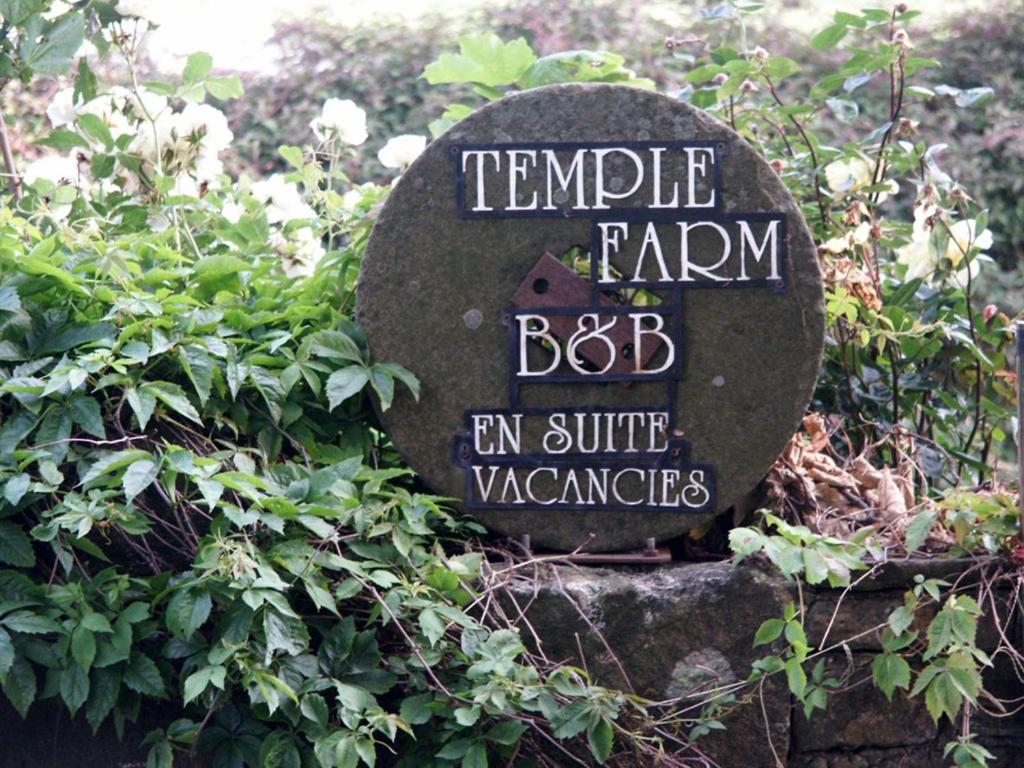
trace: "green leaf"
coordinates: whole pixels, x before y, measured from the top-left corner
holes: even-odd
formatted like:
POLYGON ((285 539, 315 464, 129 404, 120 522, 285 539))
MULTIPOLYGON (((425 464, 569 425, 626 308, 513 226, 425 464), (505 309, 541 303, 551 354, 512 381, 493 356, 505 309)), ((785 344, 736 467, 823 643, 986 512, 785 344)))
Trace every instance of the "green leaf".
POLYGON ((827 50, 836 47, 841 40, 846 36, 848 30, 845 24, 836 24, 826 28, 812 37, 810 41, 811 46, 818 50, 827 50))
MULTIPOLYGON (((303 716, 315 723, 321 727, 326 729, 329 719, 329 709, 324 697, 317 693, 312 693, 304 696, 300 706, 300 710, 303 716)), ((403 701, 402 717, 408 722, 412 722, 405 715, 404 703, 403 701)))
POLYGON ((69 404, 72 421, 94 437, 101 440, 106 440, 106 433, 99 403, 92 397, 81 394, 77 394, 70 400, 69 404))
POLYGON ((15 661, 10 671, 2 682, 3 691, 9 701, 23 719, 26 715, 29 708, 35 699, 37 690, 37 679, 31 664, 24 659, 19 657, 15 661))
POLYGON ((99 116, 90 113, 86 113, 81 115, 76 119, 79 127, 88 137, 101 144, 108 150, 112 149, 114 145, 114 140, 107 125, 99 116))
POLYGON ((481 742, 476 742, 470 746, 463 757, 461 764, 461 768, 487 768, 488 764, 488 760, 486 746, 481 742))
POLYGON ((590 726, 587 731, 588 743, 592 754, 599 764, 603 764, 610 756, 614 741, 613 730, 609 720, 603 717, 599 720, 590 726))
POLYGON ((31 482, 31 478, 26 472, 10 477, 4 485, 3 496, 6 501, 12 506, 16 506, 24 496, 28 489, 31 482))
POLYGON ((330 375, 327 381, 326 388, 330 410, 334 409, 343 402, 361 391, 370 379, 368 369, 362 366, 350 366, 336 371, 330 375))
POLYGON ((849 100, 834 98, 830 98, 826 100, 826 105, 836 118, 841 122, 849 124, 857 118, 859 114, 859 108, 856 102, 849 100))
POLYGON ((891 702, 895 688, 900 688, 905 690, 909 688, 911 671, 909 665, 903 657, 896 654, 884 653, 875 656, 872 662, 872 676, 875 684, 891 702))
POLYGON ((86 718, 95 734, 109 715, 116 703, 121 685, 121 671, 115 667, 94 668, 91 674, 90 693, 86 706, 86 718))
POLYGON ((212 386, 214 365, 212 360, 205 350, 195 345, 188 345, 183 349, 179 349, 179 359, 199 398, 201 405, 205 405, 209 397, 212 386))
POLYGON ((376 365, 370 369, 370 383, 380 399, 380 402, 382 411, 387 411, 390 407, 393 401, 394 393, 394 379, 390 373, 376 365))
POLYGON ((10 630, 27 634, 46 634, 60 632, 61 628, 60 624, 47 617, 32 613, 28 611, 20 611, 10 614, 0 619, 0 623, 10 630))
POLYGON ((312 335, 310 345, 310 352, 316 356, 358 363, 363 363, 363 355, 355 341, 344 332, 333 330, 323 330, 312 335))
POLYGON ((938 519, 938 510, 933 509, 917 511, 907 526, 905 534, 905 546, 908 553, 912 553, 919 550, 923 545, 938 519))
POLYGON ((15 661, 15 651, 12 639, 8 632, 0 627, 0 681, 3 681, 11 669, 15 661))
POLYGON ((89 695, 90 683, 88 672, 78 665, 71 665, 62 670, 59 677, 59 694, 73 716, 86 701, 89 695))
POLYGON ((888 624, 893 634, 898 636, 903 634, 913 623, 914 619, 914 613, 912 609, 905 605, 897 608, 891 613, 888 619, 888 624))
POLYGON ((156 402, 156 398, 152 393, 132 387, 128 387, 125 391, 125 396, 136 418, 140 430, 145 430, 147 424, 155 408, 156 402))
POLYGON ((125 686, 138 693, 151 697, 162 698, 165 694, 163 679, 155 663, 147 655, 135 650, 131 655, 129 666, 125 669, 123 680, 125 686))
POLYGON ((273 731, 267 738, 263 739, 259 753, 259 768, 302 768, 301 758, 293 736, 289 733, 284 731, 273 731))
POLYGON ((433 713, 430 706, 434 699, 433 694, 429 692, 408 697, 403 700, 400 707, 400 717, 411 725, 420 725, 428 722, 431 718, 433 713))
POLYGON ((307 627, 302 620, 287 616, 272 608, 265 610, 263 626, 266 640, 266 651, 268 656, 279 650, 284 651, 287 655, 296 656, 302 653, 309 647, 309 635, 307 627))
POLYGON ((198 424, 203 424, 198 412, 188 399, 183 389, 176 384, 162 381, 158 382, 149 382, 140 386, 139 390, 150 394, 162 402, 175 412, 184 417, 198 424))
POLYGON ((430 84, 455 83, 476 83, 491 87, 514 84, 533 64, 537 58, 526 40, 521 37, 506 44, 493 32, 474 35, 465 35, 458 38, 461 54, 445 53, 425 68, 423 75, 430 84))
POLYGON ((144 459, 131 464, 123 475, 122 482, 126 501, 130 502, 140 493, 150 486, 158 476, 160 464, 150 459, 144 459))
POLYGON ((209 593, 198 589, 183 589, 175 592, 168 604, 166 614, 166 624, 169 630, 176 635, 186 640, 190 639, 193 635, 208 619, 212 609, 212 599, 209 593))
POLYGON ((512 746, 516 744, 528 728, 526 724, 518 720, 509 719, 500 723, 493 728, 486 734, 486 738, 490 741, 506 746, 512 746))
POLYGON ((805 572, 805 576, 808 583, 813 585, 823 583, 829 576, 830 570, 827 562, 820 552, 811 548, 805 548, 803 551, 803 561, 805 572))
POLYGON ((81 135, 67 128, 58 128, 45 137, 34 142, 38 145, 49 147, 63 151, 67 151, 79 147, 88 149, 90 145, 81 135))
POLYGON ((51 75, 61 74, 69 68, 73 58, 83 42, 85 32, 84 15, 75 10, 62 15, 46 29, 40 40, 37 30, 32 29, 31 21, 19 36, 21 40, 19 54, 26 65, 39 73, 51 75))
POLYGON ((29 538, 20 526, 8 521, 0 521, 0 563, 5 563, 12 566, 28 568, 35 566, 36 557, 29 538))
POLYGON ((954 96, 954 101, 957 106, 963 108, 971 108, 980 106, 994 99, 995 93, 991 87, 977 87, 962 91, 954 96))
POLYGON ((785 666, 787 681, 790 691, 799 698, 802 697, 806 688, 807 680, 806 672, 798 659, 794 657, 787 660, 785 666))
POLYGON ((80 485, 84 486, 105 475, 111 474, 140 460, 153 458, 145 450, 131 449, 107 454, 95 460, 81 480, 80 485))
POLYGON ((196 52, 189 55, 186 64, 182 73, 182 80, 184 84, 191 85, 202 81, 212 71, 213 65, 213 60, 209 53, 202 52, 196 52))
POLYGON ((77 664, 85 671, 89 671, 95 659, 97 647, 94 633, 87 628, 79 624, 72 633, 71 640, 71 648, 72 656, 77 664))
POLYGON ((755 647, 773 642, 781 636, 786 624, 781 619, 773 618, 765 621, 761 624, 755 636, 754 643, 755 647))
POLYGON ((206 81, 206 87, 212 96, 217 99, 226 100, 240 98, 244 93, 244 88, 241 79, 236 75, 229 75, 227 76, 217 77, 211 78, 206 81))
POLYGON ((167 740, 161 739, 152 745, 148 753, 146 763, 146 768, 173 768, 173 751, 171 746, 167 740))
POLYGON ((199 697, 209 684, 214 667, 205 667, 198 670, 187 677, 183 685, 184 703, 187 704, 199 697))
POLYGON ((416 401, 419 401, 421 388, 420 381, 412 372, 400 365, 389 363, 380 363, 373 365, 374 369, 379 369, 386 372, 392 377, 402 382, 410 391, 416 401))

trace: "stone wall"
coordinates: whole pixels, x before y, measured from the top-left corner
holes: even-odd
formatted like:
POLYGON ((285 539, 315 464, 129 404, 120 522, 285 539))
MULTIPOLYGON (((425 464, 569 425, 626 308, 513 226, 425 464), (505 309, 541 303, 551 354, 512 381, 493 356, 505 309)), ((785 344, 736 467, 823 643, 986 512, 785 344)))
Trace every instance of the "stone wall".
MULTIPOLYGON (((623 687, 648 698, 664 699, 721 684, 742 681, 764 649, 754 650, 751 640, 763 620, 781 615, 785 605, 796 597, 796 588, 770 569, 715 563, 673 565, 640 570, 557 566, 538 569, 539 586, 525 579, 513 589, 516 607, 531 624, 547 657, 585 666, 602 684, 623 687)), ((858 684, 831 697, 828 710, 806 719, 781 679, 771 679, 759 690, 742 692, 740 706, 725 721, 729 729, 701 741, 702 747, 724 768, 863 768, 930 768, 950 765, 942 756, 943 745, 953 736, 950 725, 935 726, 921 701, 897 692, 891 703, 869 683, 858 684)), ((4 703, 0 707, 0 768, 128 768, 145 765, 145 753, 136 747, 146 731, 175 719, 173 713, 147 712, 145 723, 132 727, 122 743, 108 725, 94 738, 85 722, 70 721, 61 708, 47 702, 35 705, 25 723, 4 703)), ((892 563, 850 592, 804 589, 810 643, 818 645, 827 630, 829 644, 851 639, 828 656, 829 667, 852 684, 864 678, 880 641, 874 630, 899 603, 914 574, 953 577, 965 564, 954 562, 892 563)), ((999 768, 1024 767, 1024 714, 999 719, 977 716, 972 725, 984 745, 999 757, 999 768)), ((987 684, 1005 698, 1024 695, 1014 676, 999 663, 987 684)), ((994 646, 994 628, 982 624, 978 643, 990 649, 994 646)))
MULTIPOLYGON (((584 665, 600 682, 633 690, 640 695, 657 700, 746 679, 752 662, 767 651, 751 647, 756 630, 764 619, 781 616, 786 603, 797 598, 795 586, 770 569, 715 563, 675 565, 647 570, 553 567, 542 570, 539 590, 525 580, 517 589, 517 599, 548 657, 584 665)), ((826 656, 829 669, 847 682, 843 690, 830 698, 828 709, 807 719, 792 699, 783 679, 771 679, 759 690, 742 692, 746 700, 725 720, 728 729, 700 743, 723 768, 775 768, 779 762, 790 768, 928 768, 951 765, 942 756, 943 745, 954 736, 948 722, 939 727, 932 722, 921 697, 911 699, 898 690, 890 703, 868 680, 872 656, 880 650, 879 634, 873 631, 901 601, 915 574, 950 577, 964 568, 963 562, 893 562, 845 595, 839 590, 803 588, 803 598, 808 607, 808 641, 816 647, 828 631, 828 646, 850 640, 826 656)), ((976 716, 971 727, 998 758, 998 767, 1024 767, 1024 714, 1000 719, 976 716)), ((1006 697, 1024 695, 1011 671, 999 663, 986 684, 1006 697)), ((981 624, 978 643, 991 651, 995 643, 994 628, 981 624)))

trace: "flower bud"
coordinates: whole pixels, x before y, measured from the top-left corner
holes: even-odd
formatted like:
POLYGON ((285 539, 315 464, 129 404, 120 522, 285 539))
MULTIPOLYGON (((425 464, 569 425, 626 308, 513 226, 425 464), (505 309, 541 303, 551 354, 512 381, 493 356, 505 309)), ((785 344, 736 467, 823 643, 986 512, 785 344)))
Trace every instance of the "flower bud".
POLYGON ((914 47, 906 30, 900 29, 895 32, 892 38, 892 43, 900 46, 904 48, 912 48, 914 47))
POLYGON ((908 10, 908 5, 905 3, 899 3, 896 7, 897 14, 905 14, 908 10))
POLYGON ((780 159, 773 159, 770 164, 773 170, 777 173, 781 174, 785 167, 785 162, 780 159))
POLYGON ((763 47, 757 46, 753 52, 754 57, 760 61, 766 61, 769 57, 769 53, 763 47))
POLYGON ((920 122, 909 118, 900 118, 897 129, 898 135, 905 137, 911 137, 916 134, 919 123, 920 122))
POLYGON ((986 324, 990 323, 992 319, 996 316, 999 311, 998 305, 994 304, 989 304, 985 306, 983 313, 983 318, 986 324))
POLYGON ((752 93, 756 92, 760 90, 757 84, 752 81, 748 79, 743 81, 741 85, 741 90, 746 93, 752 93))
POLYGON ((723 85, 728 80, 728 76, 724 73, 720 73, 715 75, 711 82, 717 86, 723 85))

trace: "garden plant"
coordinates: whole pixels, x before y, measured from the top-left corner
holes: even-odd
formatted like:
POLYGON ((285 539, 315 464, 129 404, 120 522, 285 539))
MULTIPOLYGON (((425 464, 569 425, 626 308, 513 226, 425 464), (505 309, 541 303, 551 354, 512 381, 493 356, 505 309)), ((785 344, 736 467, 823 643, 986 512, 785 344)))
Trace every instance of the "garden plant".
MULTIPOLYGON (((349 177, 353 169, 375 161, 392 178, 413 161, 428 139, 482 104, 512 91, 565 82, 601 82, 653 88, 613 52, 583 50, 539 57, 525 40, 469 34, 423 70, 424 80, 462 94, 417 135, 390 137, 375 160, 359 154, 368 137, 366 112, 352 100, 331 98, 310 119, 307 141, 278 150, 288 171, 257 178, 225 174, 224 161, 235 138, 220 105, 245 98, 239 78, 215 73, 210 55, 195 52, 173 82, 145 81, 138 63, 148 24, 99 1, 2 0, 0 84, 62 77, 63 86, 47 106, 43 156, 27 160, 11 150, 22 115, 6 114, 0 128, 6 182, 0 218, 0 681, 5 696, 21 715, 50 698, 96 728, 124 729, 148 708, 174 713, 146 738, 150 768, 192 764, 284 768, 303 766, 709 765, 700 742, 766 676, 781 675, 809 718, 842 686, 807 642, 802 601, 763 625, 751 643, 770 647, 748 680, 677 700, 654 702, 600 685, 581 669, 548 659, 535 646, 506 586, 539 566, 537 558, 494 539, 420 484, 380 431, 377 413, 418 392, 416 372, 370 356, 352 314, 361 255, 388 186, 349 177), (95 56, 120 62, 122 83, 100 82, 95 56)), ((1014 457, 1014 379, 1008 364, 1013 318, 977 298, 977 283, 992 242, 986 210, 943 169, 941 147, 922 141, 917 128, 933 111, 982 109, 998 95, 986 86, 927 88, 917 80, 940 63, 919 54, 908 7, 843 12, 807 42, 812 49, 839 51, 841 67, 809 88, 798 79, 802 64, 750 39, 746 20, 762 6, 737 1, 708 13, 708 34, 670 36, 661 64, 687 85, 673 95, 717 116, 763 153, 800 203, 815 236, 827 285, 828 341, 812 413, 766 481, 765 511, 728 535, 735 559, 762 558, 799 583, 846 586, 898 553, 973 557, 975 563, 957 583, 922 579, 879 630, 884 646, 870 677, 889 697, 899 688, 925 698, 930 714, 958 722, 948 758, 958 766, 985 766, 991 757, 969 728, 977 709, 999 710, 981 675, 993 660, 975 642, 982 613, 1005 626, 1014 610, 996 596, 1019 588, 1024 544, 1004 465, 1014 457)), ((1004 636, 998 650, 1023 670, 1024 658, 1004 636)))

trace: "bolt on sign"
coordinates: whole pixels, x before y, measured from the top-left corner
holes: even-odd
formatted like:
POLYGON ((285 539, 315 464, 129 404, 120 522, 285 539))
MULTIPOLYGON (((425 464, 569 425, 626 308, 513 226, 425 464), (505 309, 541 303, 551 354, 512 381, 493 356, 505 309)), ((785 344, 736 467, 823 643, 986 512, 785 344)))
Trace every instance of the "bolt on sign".
POLYGON ((482 108, 437 139, 397 182, 368 243, 358 294, 358 314, 374 359, 401 363, 420 376, 421 402, 402 392, 383 418, 394 444, 426 482, 495 530, 553 548, 605 551, 639 546, 649 538, 665 539, 706 523, 754 490, 798 425, 817 378, 824 333, 823 288, 813 241, 797 206, 767 162, 728 127, 688 105, 655 93, 613 85, 557 85, 513 95, 482 108))

